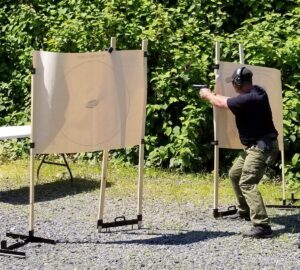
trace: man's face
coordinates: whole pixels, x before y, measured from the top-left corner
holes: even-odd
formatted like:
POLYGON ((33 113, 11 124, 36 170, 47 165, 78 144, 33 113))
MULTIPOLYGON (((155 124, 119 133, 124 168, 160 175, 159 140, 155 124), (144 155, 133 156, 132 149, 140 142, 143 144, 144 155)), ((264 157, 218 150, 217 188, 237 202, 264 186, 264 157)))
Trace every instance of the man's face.
POLYGON ((232 83, 233 87, 235 91, 235 92, 240 93, 241 91, 241 87, 237 86, 233 81, 232 83))

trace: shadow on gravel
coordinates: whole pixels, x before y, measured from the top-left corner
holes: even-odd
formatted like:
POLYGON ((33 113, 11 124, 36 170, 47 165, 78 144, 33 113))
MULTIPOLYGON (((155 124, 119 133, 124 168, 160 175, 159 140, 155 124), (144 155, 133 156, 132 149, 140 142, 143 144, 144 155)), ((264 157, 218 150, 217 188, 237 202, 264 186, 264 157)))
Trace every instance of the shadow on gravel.
POLYGON ((226 237, 231 236, 236 234, 232 232, 210 231, 190 231, 180 234, 166 234, 160 235, 157 237, 150 238, 146 239, 140 239, 126 240, 106 242, 102 244, 131 244, 154 245, 186 245, 202 241, 207 241, 215 238, 226 237))
POLYGON ((278 230, 274 230, 277 235, 278 232, 278 234, 286 232, 293 233, 299 233, 300 231, 300 217, 299 213, 294 213, 296 214, 288 215, 284 215, 273 217, 271 219, 272 223, 273 223, 285 226, 284 227, 284 228, 278 230))
MULTIPOLYGON (((59 180, 54 182, 48 183, 42 183, 35 186, 35 202, 40 202, 49 201, 64 197, 81 193, 86 192, 92 191, 100 188, 100 182, 91 179, 73 178, 73 183, 70 182, 70 180, 59 180)), ((29 200, 29 187, 22 187, 22 188, 4 191, 0 191, 0 202, 8 203, 16 205, 24 204, 28 204, 29 200)), ((107 182, 107 187, 111 187, 111 184, 107 182)))

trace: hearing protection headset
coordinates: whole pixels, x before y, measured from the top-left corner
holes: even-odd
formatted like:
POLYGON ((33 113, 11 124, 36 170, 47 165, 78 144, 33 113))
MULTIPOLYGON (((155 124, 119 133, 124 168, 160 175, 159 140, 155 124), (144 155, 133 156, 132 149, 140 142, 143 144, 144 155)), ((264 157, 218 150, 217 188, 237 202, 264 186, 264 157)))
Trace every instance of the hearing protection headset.
POLYGON ((233 83, 239 87, 241 87, 243 83, 242 73, 245 68, 246 67, 241 67, 237 70, 235 78, 233 79, 233 83))

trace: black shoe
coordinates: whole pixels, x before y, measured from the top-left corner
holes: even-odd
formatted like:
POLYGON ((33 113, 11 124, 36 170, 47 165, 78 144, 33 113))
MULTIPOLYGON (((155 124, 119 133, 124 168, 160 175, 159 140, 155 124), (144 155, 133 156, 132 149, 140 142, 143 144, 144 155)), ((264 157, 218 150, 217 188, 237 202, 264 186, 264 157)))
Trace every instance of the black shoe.
POLYGON ((228 219, 233 220, 248 221, 252 220, 250 218, 250 214, 242 214, 238 212, 233 215, 228 216, 228 219))
POLYGON ((244 238, 245 237, 260 238, 269 238, 273 236, 273 232, 270 226, 268 225, 257 225, 253 227, 252 227, 250 231, 243 233, 244 238))

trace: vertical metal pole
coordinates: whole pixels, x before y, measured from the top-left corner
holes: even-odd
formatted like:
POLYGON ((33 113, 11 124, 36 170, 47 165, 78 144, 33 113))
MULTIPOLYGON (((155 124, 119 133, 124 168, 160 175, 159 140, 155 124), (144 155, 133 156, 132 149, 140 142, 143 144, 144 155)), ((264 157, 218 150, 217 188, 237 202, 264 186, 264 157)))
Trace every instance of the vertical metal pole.
MULTIPOLYGON (((99 223, 100 221, 100 224, 103 220, 104 209, 105 195, 106 184, 107 172, 108 158, 108 154, 109 150, 103 150, 102 167, 101 180, 100 191, 99 208, 98 215, 98 232, 101 232, 102 227, 99 223)), ((111 40, 110 47, 112 47, 115 51, 116 47, 116 39, 115 37, 111 37, 111 40)))
MULTIPOLYGON (((216 114, 216 108, 214 105, 213 110, 214 122, 213 120, 214 128, 214 213, 218 211, 218 186, 219 168, 219 156, 218 137, 218 133, 216 119, 217 115, 216 114)), ((219 66, 220 58, 220 45, 219 41, 216 41, 215 46, 215 64, 219 66)), ((218 72, 218 68, 215 68, 214 73, 215 71, 215 78, 217 79, 218 72)))
MULTIPOLYGON (((138 223, 138 228, 141 228, 142 222, 142 206, 143 188, 143 184, 144 164, 144 144, 145 124, 146 111, 147 93, 147 56, 146 58, 144 54, 144 74, 145 78, 144 85, 145 89, 144 108, 145 108, 142 126, 143 124, 142 140, 140 145, 139 146, 139 161, 138 182, 138 205, 137 209, 138 223)), ((143 54, 147 53, 148 47, 148 41, 143 39, 142 44, 142 51, 145 53, 143 54)))
POLYGON ((239 44, 239 50, 240 64, 244 64, 244 54, 243 45, 241 44, 239 44))
POLYGON ((281 155, 282 171, 281 169, 282 177, 282 193, 283 205, 286 205, 286 187, 285 174, 284 169, 285 165, 284 150, 284 145, 281 151, 281 155))

